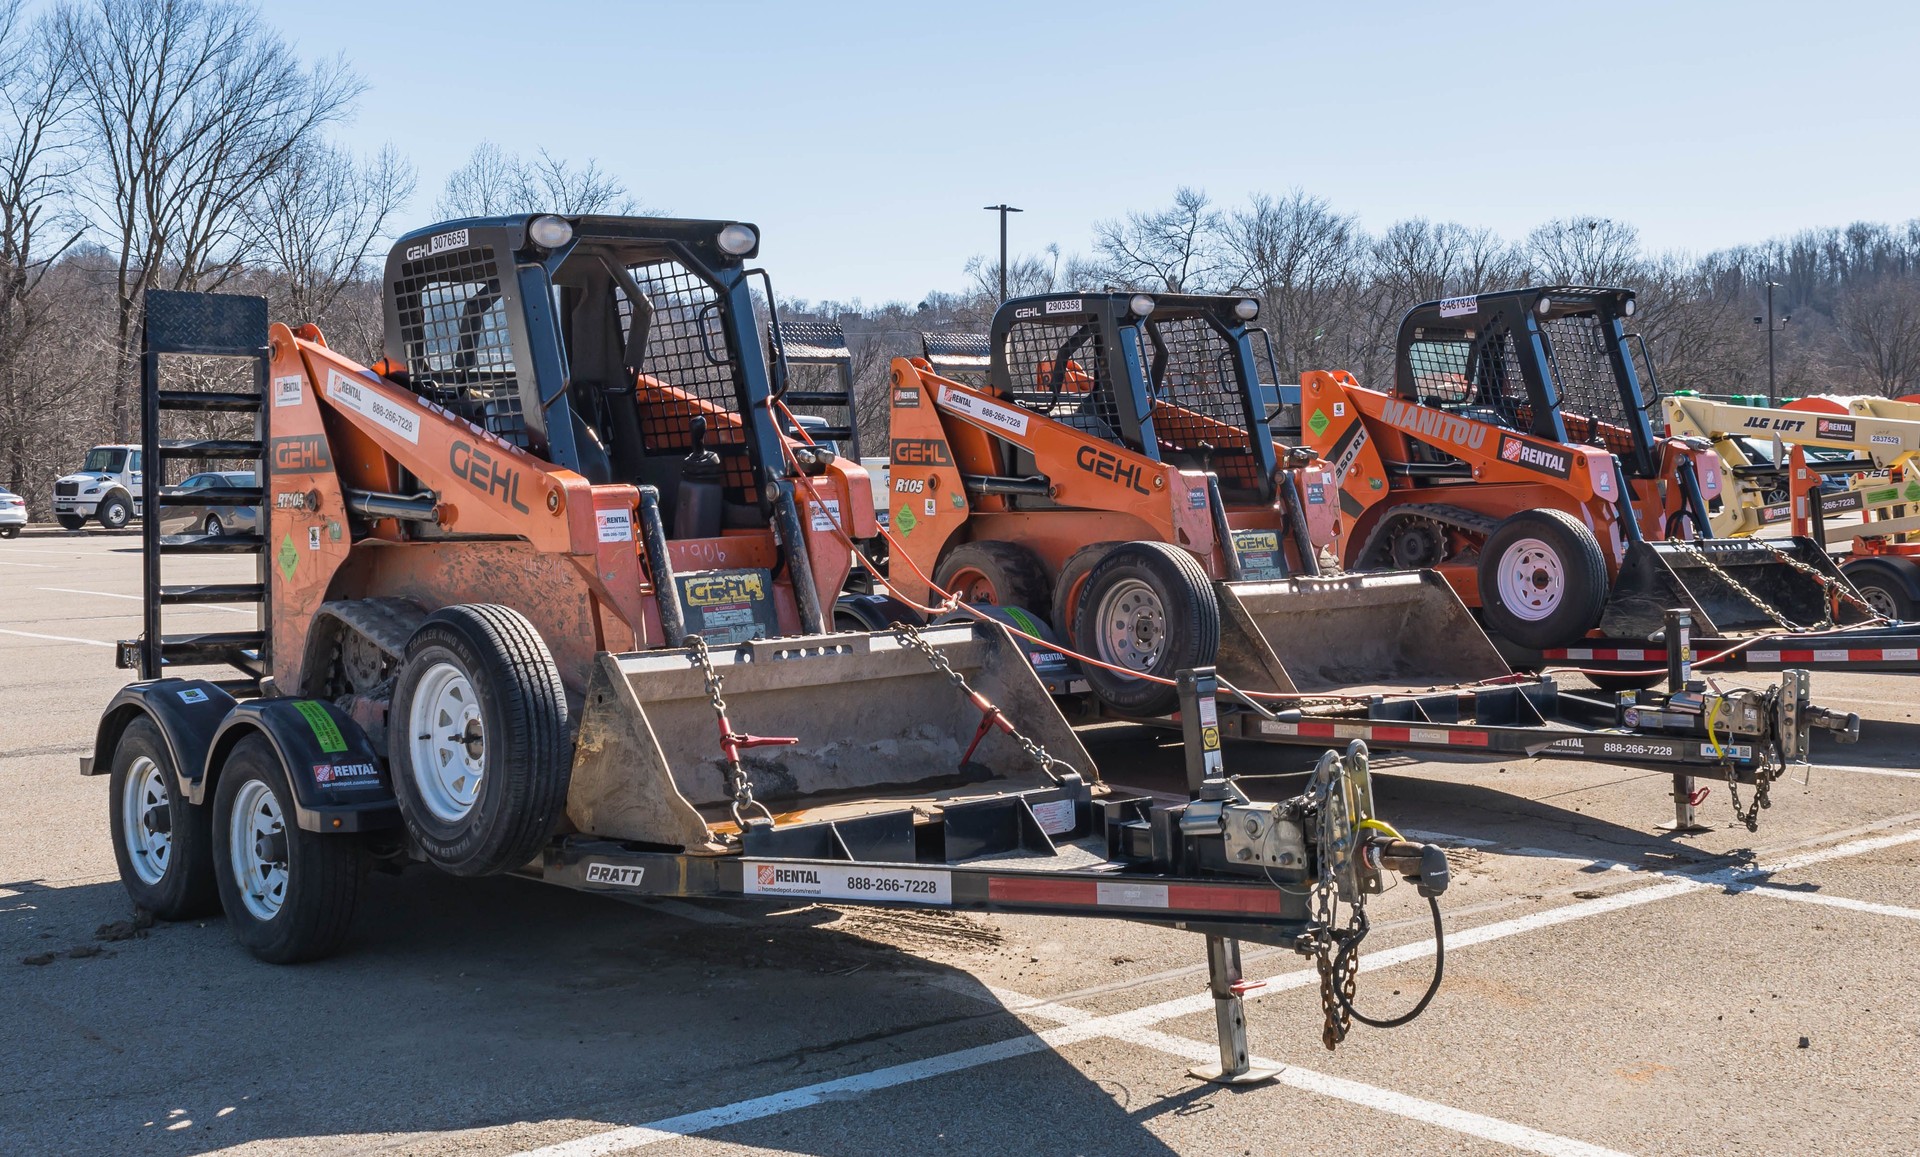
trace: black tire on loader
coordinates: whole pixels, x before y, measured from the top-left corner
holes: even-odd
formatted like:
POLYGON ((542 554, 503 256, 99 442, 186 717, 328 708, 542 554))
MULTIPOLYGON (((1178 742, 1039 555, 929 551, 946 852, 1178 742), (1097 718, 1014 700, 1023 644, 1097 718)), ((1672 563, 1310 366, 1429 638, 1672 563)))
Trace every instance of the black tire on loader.
POLYGON ((1114 549, 1122 545, 1118 540, 1089 544, 1075 552, 1062 567, 1054 583, 1051 606, 1051 622, 1061 639, 1072 639, 1073 615, 1078 608, 1079 594, 1089 573, 1114 549))
POLYGON ((1520 646, 1542 650, 1567 645, 1586 635, 1599 622, 1609 592, 1605 559, 1591 530, 1573 516, 1557 509, 1537 509, 1518 512, 1501 522, 1483 545, 1478 573, 1482 610, 1488 627, 1520 646))
MULTIPOLYGON (((1071 636, 1074 649, 1085 656, 1171 681, 1180 670, 1212 664, 1218 651, 1221 630, 1219 606, 1209 578, 1192 554, 1165 543, 1138 541, 1117 545, 1093 568, 1081 590, 1071 636)), ((1120 713, 1143 716, 1163 716, 1177 708, 1178 696, 1176 687, 1125 675, 1089 663, 1083 667, 1094 695, 1120 713)))
POLYGON ((498 605, 464 604, 437 610, 415 632, 398 675, 389 722, 389 764, 396 798, 408 831, 430 862, 456 876, 486 876, 516 869, 535 857, 563 816, 571 770, 568 711, 564 688, 552 656, 532 624, 517 611, 498 605))
POLYGON ((1038 613, 1049 606, 1049 585, 1043 564, 1031 550, 1010 542, 988 540, 963 543, 950 550, 935 569, 934 584, 968 602, 1017 607, 1038 613))
POLYGON ((211 808, 191 804, 182 792, 176 768, 158 728, 144 716, 129 722, 113 751, 110 780, 110 832, 119 874, 134 904, 163 920, 178 921, 211 915, 220 909, 213 864, 211 808))
POLYGON ((335 952, 348 935, 368 859, 356 837, 303 831, 298 825, 286 771, 271 743, 258 734, 240 739, 226 759, 215 792, 211 821, 216 844, 214 869, 228 922, 237 939, 256 957, 268 963, 291 964, 319 959, 335 952))

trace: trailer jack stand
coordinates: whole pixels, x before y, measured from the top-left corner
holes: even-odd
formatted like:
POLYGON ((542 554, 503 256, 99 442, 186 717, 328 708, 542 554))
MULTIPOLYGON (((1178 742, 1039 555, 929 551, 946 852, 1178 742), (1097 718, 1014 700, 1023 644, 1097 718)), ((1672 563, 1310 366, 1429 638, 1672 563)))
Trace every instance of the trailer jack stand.
POLYGON ((1704 801, 1706 790, 1695 788, 1695 781, 1692 775, 1676 773, 1673 777, 1673 796, 1676 816, 1672 822, 1658 825, 1659 830, 1671 832, 1678 835, 1700 834, 1714 830, 1712 826, 1698 822, 1695 809, 1698 803, 1704 801))
POLYGON ((1280 1072, 1279 1067, 1255 1065, 1249 1051, 1244 1006, 1244 993, 1257 985, 1243 981, 1239 940, 1216 935, 1206 935, 1210 988, 1215 1003, 1220 1060, 1218 1066, 1199 1066, 1189 1070, 1190 1075, 1201 1080, 1228 1085, 1256 1084, 1274 1079, 1280 1072))

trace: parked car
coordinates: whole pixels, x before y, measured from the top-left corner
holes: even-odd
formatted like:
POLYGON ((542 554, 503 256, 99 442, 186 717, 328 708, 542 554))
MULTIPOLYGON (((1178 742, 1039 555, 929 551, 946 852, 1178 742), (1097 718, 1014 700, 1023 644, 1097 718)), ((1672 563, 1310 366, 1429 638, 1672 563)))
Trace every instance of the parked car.
POLYGON ((53 509, 58 522, 68 530, 80 530, 89 518, 97 518, 104 528, 119 530, 142 511, 142 450, 136 445, 101 445, 89 449, 80 471, 58 478, 54 485, 53 509))
MULTIPOLYGON (((237 534, 258 532, 260 524, 259 507, 250 505, 239 506, 210 502, 177 504, 171 501, 161 507, 160 520, 162 534, 237 534)), ((216 471, 193 474, 178 486, 166 488, 168 498, 175 500, 216 491, 257 487, 255 475, 247 471, 216 471)))
POLYGON ((0 538, 13 538, 18 536, 27 522, 27 513, 24 499, 4 488, 0 488, 0 538))

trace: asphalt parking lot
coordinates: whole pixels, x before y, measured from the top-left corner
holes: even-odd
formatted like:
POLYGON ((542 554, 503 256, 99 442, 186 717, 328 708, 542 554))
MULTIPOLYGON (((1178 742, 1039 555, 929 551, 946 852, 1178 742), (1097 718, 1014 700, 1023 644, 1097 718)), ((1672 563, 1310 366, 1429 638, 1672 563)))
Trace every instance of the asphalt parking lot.
MULTIPOLYGON (((1815 675, 1815 700, 1863 715, 1863 742, 1851 748, 1816 742, 1813 765, 1779 784, 1757 835, 1733 825, 1723 786, 1700 809, 1715 830, 1677 840, 1655 829, 1671 812, 1666 775, 1575 763, 1378 761, 1380 810, 1400 827, 1453 848, 1445 984, 1426 1016, 1394 1032, 1358 1028, 1335 1054, 1322 1049, 1317 977, 1290 951, 1248 948, 1247 973, 1269 980, 1247 1006, 1254 1050, 1285 1067, 1278 1082, 1231 1091, 1190 1080, 1185 1068, 1215 1054, 1200 938, 1121 923, 868 910, 849 906, 624 905, 516 879, 458 881, 423 871, 373 878, 347 950, 324 963, 282 969, 254 962, 217 921, 134 928, 108 840, 106 782, 75 773, 101 708, 127 675, 112 668, 112 641, 138 633, 138 538, 92 532, 0 541, 0 1054, 0 1153, 602 1154, 607 1153, 1268 1153, 1365 1148, 1371 1152, 1908 1153, 1920 1121, 1920 952, 1920 682, 1890 675, 1815 675)), ((1423 905, 1404 887, 1379 900, 1358 995, 1363 1010, 1396 1011, 1423 987, 1434 959, 1423 905)), ((1178 787, 1179 751, 1154 735, 1114 728, 1089 740, 1108 781, 1166 791, 1178 787)), ((1232 770, 1295 767, 1304 754, 1234 748, 1232 770)), ((216 629, 232 612, 184 607, 175 622, 216 629)), ((210 580, 241 563, 182 558, 210 580)))

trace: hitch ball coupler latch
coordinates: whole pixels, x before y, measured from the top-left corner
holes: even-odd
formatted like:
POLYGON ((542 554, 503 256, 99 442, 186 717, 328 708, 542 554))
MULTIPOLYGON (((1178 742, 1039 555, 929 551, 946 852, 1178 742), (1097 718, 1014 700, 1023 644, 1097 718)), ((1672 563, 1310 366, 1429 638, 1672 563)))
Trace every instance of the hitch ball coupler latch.
POLYGON ((1395 871, 1416 884, 1419 894, 1423 896, 1438 896, 1445 892, 1450 882, 1450 868, 1443 849, 1436 845, 1397 839, 1376 839, 1368 842, 1364 850, 1368 863, 1376 868, 1395 871))

